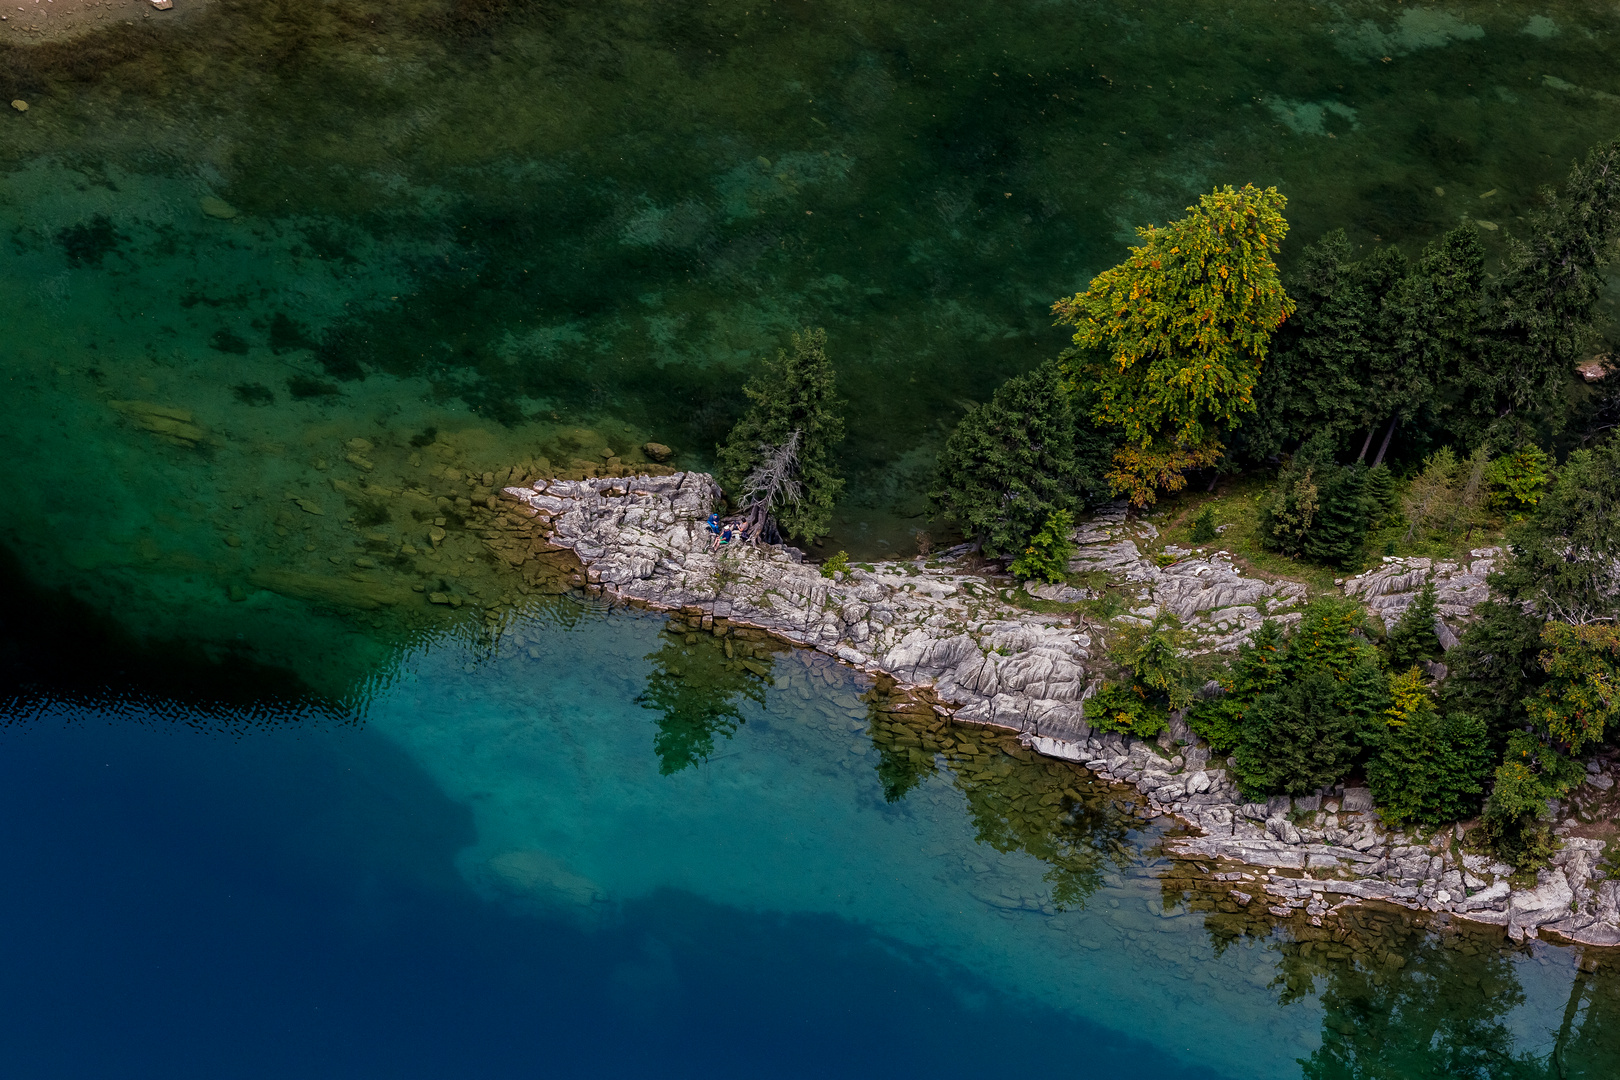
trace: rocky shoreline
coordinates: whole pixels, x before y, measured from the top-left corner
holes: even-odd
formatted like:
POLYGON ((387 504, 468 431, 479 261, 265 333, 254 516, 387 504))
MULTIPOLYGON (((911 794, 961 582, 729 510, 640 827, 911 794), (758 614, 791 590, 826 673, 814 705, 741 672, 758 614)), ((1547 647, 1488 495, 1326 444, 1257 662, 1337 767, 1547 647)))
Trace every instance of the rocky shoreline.
MULTIPOLYGON (((1303 914, 1314 926, 1346 906, 1374 900, 1501 926, 1515 942, 1546 932, 1583 945, 1620 946, 1620 882, 1602 879, 1600 840, 1567 835, 1580 825, 1574 816, 1562 823, 1563 848, 1531 887, 1513 887, 1508 866, 1457 850, 1462 829, 1423 837, 1385 828, 1366 789, 1336 789, 1305 798, 1248 803, 1193 733, 1178 721, 1155 741, 1091 731, 1082 704, 1100 681, 1101 637, 1073 606, 1087 594, 1071 587, 1033 587, 1028 594, 1059 610, 1037 613, 1014 603, 1010 585, 964 567, 962 548, 930 558, 860 565, 827 579, 794 548, 734 546, 713 550, 704 520, 722 499, 717 483, 703 473, 574 480, 541 479, 504 488, 502 494, 545 550, 570 549, 583 566, 588 588, 712 625, 714 620, 750 626, 891 680, 956 721, 1007 729, 1040 754, 1080 764, 1106 780, 1132 785, 1157 812, 1172 815, 1203 834, 1172 841, 1171 853, 1223 883, 1237 905, 1263 904, 1278 918, 1303 914)), ((1144 620, 1169 609, 1190 629, 1199 651, 1231 651, 1267 618, 1297 619, 1307 593, 1301 584, 1245 576, 1227 553, 1165 548, 1169 563, 1144 557, 1139 544, 1156 536, 1151 525, 1129 521, 1122 505, 1103 508, 1077 530, 1074 572, 1103 571, 1112 584, 1134 590, 1137 606, 1121 619, 1144 620)), ((1340 585, 1386 622, 1398 616, 1426 580, 1435 580, 1441 604, 1436 630, 1444 642, 1481 599, 1497 550, 1482 548, 1461 564, 1396 559, 1340 585)), ((1614 779, 1601 767, 1589 777, 1592 796, 1607 797, 1614 779)))

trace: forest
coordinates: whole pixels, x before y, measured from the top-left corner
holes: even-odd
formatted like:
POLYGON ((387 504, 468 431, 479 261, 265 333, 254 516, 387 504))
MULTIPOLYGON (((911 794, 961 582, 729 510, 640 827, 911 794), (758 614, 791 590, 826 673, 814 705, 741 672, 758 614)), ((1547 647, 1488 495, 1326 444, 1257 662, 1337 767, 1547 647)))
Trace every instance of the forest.
MULTIPOLYGON (((1486 601, 1449 651, 1437 639, 1433 584, 1388 628, 1324 587, 1292 629, 1270 621, 1221 668, 1189 655, 1175 617, 1114 621, 1109 647, 1118 674, 1087 702, 1093 727, 1153 736, 1175 712, 1213 746, 1249 795, 1300 794, 1363 777, 1391 821, 1430 828, 1479 817, 1491 849, 1524 868, 1552 853, 1551 813, 1585 773, 1581 759, 1614 738, 1620 699, 1620 375, 1608 372, 1604 271, 1620 242, 1620 140, 1592 150, 1491 257, 1469 221, 1411 254, 1382 243, 1360 254, 1340 230, 1303 247, 1286 279, 1276 263, 1289 229, 1277 189, 1220 187, 1167 225, 1142 228, 1127 258, 1051 309, 1074 332, 1070 348, 1005 383, 961 419, 940 456, 929 510, 1017 578, 1066 581, 1075 514, 1122 497, 1144 516, 1189 522, 1190 543, 1215 541, 1218 516, 1240 500, 1253 508, 1245 557, 1284 577, 1356 573, 1389 554, 1456 555, 1486 542, 1505 546, 1486 601)), ((809 538, 825 530, 840 487, 828 449, 840 434, 824 335, 806 334, 748 389, 754 405, 720 453, 728 489, 757 491, 760 464, 793 433, 810 467, 782 510, 782 532, 809 538)))

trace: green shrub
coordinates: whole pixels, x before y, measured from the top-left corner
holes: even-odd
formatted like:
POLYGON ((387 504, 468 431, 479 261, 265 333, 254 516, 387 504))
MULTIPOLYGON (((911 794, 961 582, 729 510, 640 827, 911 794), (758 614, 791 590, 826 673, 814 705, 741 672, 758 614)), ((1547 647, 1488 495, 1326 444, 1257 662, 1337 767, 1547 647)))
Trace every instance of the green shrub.
POLYGON ((1216 539, 1217 535, 1214 506, 1207 504, 1194 520, 1191 529, 1191 541, 1196 544, 1208 543, 1216 539))
POLYGON ((823 562, 820 568, 821 577, 831 579, 838 573, 848 573, 850 569, 849 559, 847 552, 840 550, 823 562))
POLYGON ((1188 671, 1183 653, 1187 637, 1175 615, 1162 612, 1149 626, 1130 626, 1121 631, 1109 655, 1132 675, 1129 684, 1108 683, 1086 702, 1086 718, 1093 727, 1106 731, 1125 732, 1143 737, 1155 736, 1166 727, 1170 710, 1185 708, 1189 701, 1188 671))
POLYGON ((1484 819, 1487 835, 1499 857, 1524 871, 1544 864, 1555 848, 1548 817, 1547 800, 1560 798, 1585 775, 1582 764, 1544 745, 1526 732, 1515 732, 1509 739, 1502 764, 1495 771, 1492 790, 1485 807, 1484 819))
POLYGON ((1419 661, 1436 657, 1440 652, 1440 644, 1434 627, 1438 612, 1435 586, 1431 580, 1426 583, 1402 614, 1388 635, 1384 644, 1385 652, 1392 670, 1403 671, 1419 661))
POLYGON ((1134 682, 1150 695, 1160 698, 1172 709, 1184 708, 1190 702, 1190 694, 1186 685, 1188 674, 1184 653, 1188 638, 1175 614, 1162 611, 1149 626, 1144 627, 1130 626, 1120 632, 1110 654, 1115 661, 1132 673, 1134 682))
POLYGON ((1620 713, 1620 628, 1597 624, 1578 626, 1552 621, 1543 626, 1540 663, 1549 678, 1536 695, 1524 702, 1531 721, 1546 738, 1576 754, 1603 741, 1607 729, 1620 713))
POLYGON ((1379 751, 1368 764, 1367 773, 1372 793, 1384 817, 1394 824, 1414 823, 1432 828, 1471 816, 1478 808, 1492 757, 1484 721, 1466 714, 1441 715, 1423 681, 1421 670, 1415 667, 1391 679, 1392 707, 1386 711, 1386 728, 1379 751))
POLYGON ((1551 458, 1537 446, 1528 445, 1490 462, 1486 474, 1490 505, 1494 508, 1520 515, 1530 513, 1537 504, 1550 478, 1551 458))
POLYGON ((1073 515, 1068 510, 1058 509, 1048 514, 1042 528, 1030 541, 1020 556, 1011 563, 1009 570, 1018 580, 1039 580, 1054 584, 1066 581, 1069 560, 1074 554, 1075 546, 1071 535, 1074 529, 1073 515))
POLYGON ((1168 710, 1161 704, 1155 704, 1149 701, 1143 688, 1131 684, 1107 683, 1085 702, 1086 721, 1096 730, 1129 734, 1144 738, 1154 737, 1164 730, 1168 722, 1168 710))

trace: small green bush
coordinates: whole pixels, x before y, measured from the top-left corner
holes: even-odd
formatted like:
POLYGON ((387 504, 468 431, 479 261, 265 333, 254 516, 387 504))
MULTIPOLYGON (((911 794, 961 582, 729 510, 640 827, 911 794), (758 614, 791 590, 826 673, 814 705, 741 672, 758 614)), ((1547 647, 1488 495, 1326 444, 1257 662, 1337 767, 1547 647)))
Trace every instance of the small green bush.
POLYGON ((1282 625, 1268 619, 1240 648, 1227 677, 1221 680, 1224 691, 1223 695, 1195 704, 1187 718, 1193 731, 1206 740, 1218 754, 1231 754, 1241 740, 1243 719, 1259 697, 1276 689, 1282 682, 1280 662, 1283 643, 1282 625))
POLYGON ((1550 478, 1551 458, 1537 446, 1528 445, 1489 463, 1486 472, 1490 504, 1494 508, 1516 514, 1528 514, 1537 504, 1550 478))
POLYGON ((1217 535, 1215 516, 1213 505, 1206 504, 1194 521, 1191 528, 1191 541, 1196 544, 1208 543, 1216 539, 1217 535))
POLYGON ((1093 727, 1106 731, 1124 732, 1147 738, 1158 734, 1167 726, 1170 710, 1185 708, 1191 698, 1187 688, 1188 672, 1183 652, 1187 637, 1175 615, 1163 612, 1148 626, 1130 626, 1121 631, 1109 655, 1132 675, 1129 684, 1108 683, 1086 702, 1086 718, 1093 727))
POLYGON ((1149 702, 1145 689, 1131 684, 1107 683, 1085 702, 1086 721, 1097 730, 1130 734, 1145 738, 1154 737, 1164 730, 1168 722, 1168 709, 1149 702))
POLYGON ((1049 513, 1040 531, 1033 537, 1024 551, 1008 568, 1018 580, 1039 580, 1055 584, 1065 582, 1068 571, 1068 563, 1075 550, 1071 535, 1074 529, 1073 514, 1067 510, 1059 509, 1049 513))
POLYGON ((850 568, 847 552, 841 550, 824 561, 820 568, 821 577, 831 579, 838 573, 848 573, 850 568))

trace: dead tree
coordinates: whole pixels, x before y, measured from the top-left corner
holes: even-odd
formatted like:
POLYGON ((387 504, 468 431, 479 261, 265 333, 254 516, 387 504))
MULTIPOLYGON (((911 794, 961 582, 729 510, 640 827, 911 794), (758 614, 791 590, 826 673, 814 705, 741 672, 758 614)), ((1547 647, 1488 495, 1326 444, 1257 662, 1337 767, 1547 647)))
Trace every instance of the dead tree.
POLYGON ((797 476, 799 466, 798 453, 802 433, 795 429, 780 446, 760 445, 761 458, 745 479, 741 495, 741 519, 747 542, 757 544, 763 540, 776 543, 781 537, 772 511, 779 505, 799 502, 803 488, 797 476))

